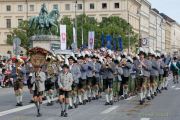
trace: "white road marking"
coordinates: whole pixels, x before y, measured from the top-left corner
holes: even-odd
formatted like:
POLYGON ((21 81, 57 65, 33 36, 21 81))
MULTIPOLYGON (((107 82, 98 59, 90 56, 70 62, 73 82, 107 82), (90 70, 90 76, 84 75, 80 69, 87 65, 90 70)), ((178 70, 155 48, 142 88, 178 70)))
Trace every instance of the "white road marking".
POLYGON ((150 118, 142 118, 139 120, 150 120, 150 118))
MULTIPOLYGON (((35 106, 34 104, 29 104, 31 105, 28 105, 16 108, 4 111, 0 112, 0 117, 6 115, 10 114, 24 110, 31 108, 35 106)), ((46 101, 43 101, 43 105, 44 104, 48 103, 47 99, 46 101)), ((58 99, 59 98, 54 98, 54 101, 58 99)))
POLYGON ((101 112, 101 114, 107 114, 118 108, 120 106, 113 106, 101 112))
POLYGON ((134 98, 135 97, 137 96, 132 96, 124 100, 130 100, 134 98))
POLYGON ((178 88, 175 88, 175 90, 180 90, 179 86, 178 88))
POLYGON ((175 88, 175 86, 170 87, 173 88, 175 88))

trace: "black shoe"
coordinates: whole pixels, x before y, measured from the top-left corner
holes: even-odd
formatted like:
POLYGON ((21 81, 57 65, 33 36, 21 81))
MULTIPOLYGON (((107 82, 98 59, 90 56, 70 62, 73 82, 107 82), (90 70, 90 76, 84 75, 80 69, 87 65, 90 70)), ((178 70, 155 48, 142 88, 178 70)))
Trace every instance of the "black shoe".
POLYGON ((38 112, 37 117, 41 117, 42 115, 43 114, 39 113, 38 112))
POLYGON ((154 95, 152 93, 151 98, 154 99, 154 95))
POLYGON ((83 103, 81 102, 79 102, 79 105, 83 105, 83 103))
POLYGON ((19 106, 23 106, 22 101, 21 103, 20 101, 19 106))
POLYGON ((85 100, 86 103, 90 101, 86 100, 85 100))
POLYGON ((110 105, 110 103, 108 102, 106 102, 105 105, 110 105))
POLYGON ((143 101, 144 104, 145 102, 145 98, 141 101, 143 101))
POLYGON ((86 105, 86 100, 83 100, 83 105, 86 105))
POLYGON ((68 117, 68 115, 65 111, 64 116, 64 117, 68 117))
POLYGON ((138 101, 140 102, 140 105, 143 105, 144 104, 143 100, 138 101))
POLYGON ((108 104, 113 105, 113 101, 109 101, 111 102, 108 104))
POLYGON ((28 103, 34 103, 34 101, 32 100, 28 103))
POLYGON ((51 103, 47 103, 47 106, 51 106, 52 104, 51 103))
POLYGON ((73 109, 73 106, 69 106, 68 109, 73 109))
POLYGON ((99 98, 98 94, 95 98, 97 101, 99 98))
POLYGON ((93 96, 92 100, 96 100, 95 96, 94 98, 93 96))
POLYGON ((147 100, 151 100, 151 97, 149 96, 148 95, 147 100))
POLYGON ((73 107, 78 108, 78 105, 76 104, 73 105, 75 106, 73 107))
POLYGON ((64 111, 61 111, 61 116, 64 116, 64 111))
POLYGON ((154 92, 154 95, 157 96, 157 92, 154 92))
POLYGON ((51 106, 55 104, 53 103, 55 102, 51 101, 51 106))
POLYGON ((48 99, 45 97, 42 98, 43 101, 48 99))
POLYGON ((16 106, 20 106, 19 102, 18 104, 17 102, 16 106))
POLYGON ((165 86, 164 90, 168 90, 167 86, 166 88, 165 86))
POLYGON ((128 97, 128 95, 126 93, 124 96, 124 99, 127 99, 128 97))
POLYGON ((91 102, 91 97, 88 97, 88 102, 91 102))

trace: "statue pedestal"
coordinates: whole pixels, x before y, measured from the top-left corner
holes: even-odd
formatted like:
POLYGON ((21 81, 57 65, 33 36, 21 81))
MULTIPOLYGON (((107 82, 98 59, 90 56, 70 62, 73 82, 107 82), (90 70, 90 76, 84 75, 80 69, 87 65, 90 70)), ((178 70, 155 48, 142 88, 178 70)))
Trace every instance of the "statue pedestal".
POLYGON ((30 40, 32 44, 32 47, 40 47, 45 49, 49 51, 60 49, 60 38, 58 36, 50 35, 35 35, 31 37, 30 40))

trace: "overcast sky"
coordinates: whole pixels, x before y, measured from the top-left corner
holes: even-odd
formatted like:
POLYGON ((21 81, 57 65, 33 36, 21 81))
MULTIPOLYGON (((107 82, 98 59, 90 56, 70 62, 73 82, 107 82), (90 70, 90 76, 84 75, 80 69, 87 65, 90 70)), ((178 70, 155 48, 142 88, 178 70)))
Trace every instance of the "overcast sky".
POLYGON ((180 23, 180 0, 148 0, 151 4, 153 9, 154 8, 155 8, 159 10, 161 14, 162 12, 164 13, 179 23, 180 23))

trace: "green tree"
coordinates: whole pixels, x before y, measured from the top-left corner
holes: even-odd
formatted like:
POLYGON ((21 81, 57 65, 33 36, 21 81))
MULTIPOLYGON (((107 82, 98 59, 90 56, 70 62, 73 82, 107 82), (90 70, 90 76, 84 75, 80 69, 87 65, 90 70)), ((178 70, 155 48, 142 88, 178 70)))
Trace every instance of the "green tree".
POLYGON ((10 34, 7 39, 7 44, 8 44, 12 45, 13 43, 13 38, 15 37, 19 37, 21 40, 21 47, 23 47, 28 50, 28 49, 30 45, 30 43, 29 38, 35 34, 37 32, 36 29, 29 29, 29 26, 28 21, 22 21, 18 27, 19 28, 14 28, 10 33, 10 34))

